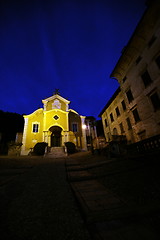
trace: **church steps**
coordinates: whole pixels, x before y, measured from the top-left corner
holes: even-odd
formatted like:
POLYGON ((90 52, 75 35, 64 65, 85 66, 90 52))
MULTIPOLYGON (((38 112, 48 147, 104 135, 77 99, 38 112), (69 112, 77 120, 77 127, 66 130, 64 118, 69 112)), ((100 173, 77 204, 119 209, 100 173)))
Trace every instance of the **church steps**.
POLYGON ((64 147, 51 147, 47 153, 46 152, 45 157, 54 158, 59 158, 66 157, 67 156, 67 152, 66 154, 64 147))

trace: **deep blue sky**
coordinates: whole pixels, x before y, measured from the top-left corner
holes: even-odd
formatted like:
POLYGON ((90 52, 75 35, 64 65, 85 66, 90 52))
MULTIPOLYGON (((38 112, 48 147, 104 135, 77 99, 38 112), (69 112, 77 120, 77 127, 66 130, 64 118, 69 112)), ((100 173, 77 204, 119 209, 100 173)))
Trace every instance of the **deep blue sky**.
POLYGON ((27 1, 23 0, 19 1, 0 0, 0 106, 0 110, 25 114, 30 114, 38 108, 42 106, 41 100, 51 96, 55 88, 59 88, 60 95, 71 101, 70 107, 82 115, 97 117, 118 86, 117 82, 109 77, 113 69, 121 54, 121 51, 127 43, 146 8, 144 0, 58 0, 37 0, 27 1))

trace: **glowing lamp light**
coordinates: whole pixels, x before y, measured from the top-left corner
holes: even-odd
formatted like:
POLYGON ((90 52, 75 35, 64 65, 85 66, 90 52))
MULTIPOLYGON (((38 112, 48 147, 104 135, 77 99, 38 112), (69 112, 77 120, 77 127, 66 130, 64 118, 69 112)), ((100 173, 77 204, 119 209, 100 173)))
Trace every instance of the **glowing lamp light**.
POLYGON ((82 126, 82 129, 86 129, 86 125, 84 123, 82 126))

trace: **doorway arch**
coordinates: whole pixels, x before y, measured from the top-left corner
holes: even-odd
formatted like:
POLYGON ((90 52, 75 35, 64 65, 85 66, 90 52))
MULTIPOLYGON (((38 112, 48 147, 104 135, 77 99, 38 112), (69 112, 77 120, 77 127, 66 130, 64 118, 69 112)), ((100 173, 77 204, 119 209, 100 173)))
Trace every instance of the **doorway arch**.
POLYGON ((62 128, 58 126, 52 126, 52 128, 51 126, 49 130, 51 133, 51 147, 60 147, 62 143, 62 138, 61 131, 62 133, 62 128))

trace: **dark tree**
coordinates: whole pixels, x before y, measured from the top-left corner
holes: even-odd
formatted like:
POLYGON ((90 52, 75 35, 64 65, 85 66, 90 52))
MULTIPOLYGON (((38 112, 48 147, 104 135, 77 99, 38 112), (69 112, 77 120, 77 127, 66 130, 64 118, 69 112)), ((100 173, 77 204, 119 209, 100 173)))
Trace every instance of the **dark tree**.
POLYGON ((12 141, 15 141, 17 131, 18 132, 23 132, 24 123, 24 119, 22 115, 15 113, 7 112, 3 112, 5 111, 0 110, 0 154, 6 154, 8 149, 7 148, 7 144, 12 141))

